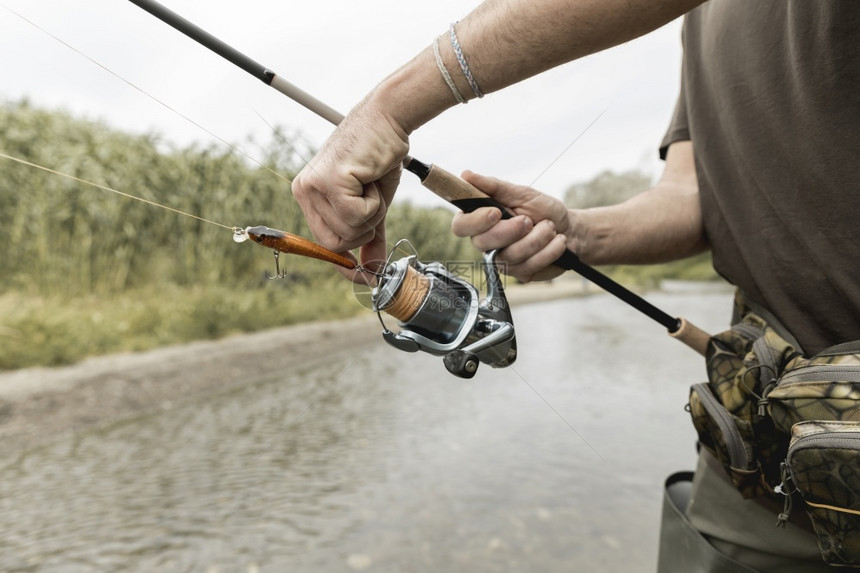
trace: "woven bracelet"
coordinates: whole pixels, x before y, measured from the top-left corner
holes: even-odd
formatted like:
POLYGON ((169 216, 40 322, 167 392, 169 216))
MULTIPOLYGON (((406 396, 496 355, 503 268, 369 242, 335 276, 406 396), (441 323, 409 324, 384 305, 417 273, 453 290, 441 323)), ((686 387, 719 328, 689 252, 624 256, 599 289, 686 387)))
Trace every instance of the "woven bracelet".
POLYGON ((468 102, 461 94, 454 83, 441 57, 439 46, 439 40, 437 37, 433 43, 433 50, 437 66, 449 88, 458 102, 464 104, 468 102))
POLYGON ((449 31, 450 33, 451 42, 462 71, 470 86, 473 91, 478 98, 482 98, 484 95, 473 76, 464 56, 455 31, 456 21, 450 25, 449 31))

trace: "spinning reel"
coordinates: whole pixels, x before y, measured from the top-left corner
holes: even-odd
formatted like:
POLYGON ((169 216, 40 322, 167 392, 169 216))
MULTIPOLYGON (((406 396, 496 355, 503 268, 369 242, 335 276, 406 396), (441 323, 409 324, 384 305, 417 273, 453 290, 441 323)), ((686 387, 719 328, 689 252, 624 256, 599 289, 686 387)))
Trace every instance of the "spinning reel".
POLYGON ((390 254, 372 295, 373 310, 377 312, 383 328, 383 339, 396 348, 408 352, 422 351, 443 357, 443 363, 449 372, 463 378, 473 378, 481 361, 495 368, 506 367, 515 361, 517 353, 514 326, 500 276, 495 263, 495 251, 484 253, 481 266, 487 283, 487 295, 482 299, 473 285, 453 274, 440 262, 422 263, 417 260, 417 255, 411 255, 392 262, 390 254), (400 331, 396 333, 389 330, 379 312, 384 312, 399 320, 400 331))

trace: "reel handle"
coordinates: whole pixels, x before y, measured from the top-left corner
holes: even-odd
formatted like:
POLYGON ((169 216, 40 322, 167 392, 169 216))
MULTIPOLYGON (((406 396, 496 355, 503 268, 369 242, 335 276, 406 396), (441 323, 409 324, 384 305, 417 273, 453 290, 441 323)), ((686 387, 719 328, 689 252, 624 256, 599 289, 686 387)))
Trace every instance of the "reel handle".
POLYGON ((452 374, 461 378, 470 379, 474 377, 479 365, 479 360, 475 354, 461 350, 456 350, 447 354, 443 358, 443 363, 448 371, 452 374))

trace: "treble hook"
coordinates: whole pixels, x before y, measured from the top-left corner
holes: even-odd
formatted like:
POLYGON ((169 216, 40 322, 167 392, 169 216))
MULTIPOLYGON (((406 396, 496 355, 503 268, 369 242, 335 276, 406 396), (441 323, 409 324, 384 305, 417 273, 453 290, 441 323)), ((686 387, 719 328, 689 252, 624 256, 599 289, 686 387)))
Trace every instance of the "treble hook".
POLYGON ((286 277, 286 270, 281 271, 279 267, 279 251, 275 250, 273 251, 276 267, 276 272, 275 276, 270 276, 267 270, 266 273, 266 278, 269 280, 282 279, 286 277))

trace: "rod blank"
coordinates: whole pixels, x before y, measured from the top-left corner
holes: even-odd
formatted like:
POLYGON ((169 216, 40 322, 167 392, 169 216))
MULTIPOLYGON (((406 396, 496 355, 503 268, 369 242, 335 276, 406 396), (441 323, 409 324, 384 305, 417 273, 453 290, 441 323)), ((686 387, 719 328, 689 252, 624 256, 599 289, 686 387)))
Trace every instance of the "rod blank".
POLYGON ((293 84, 284 79, 268 68, 257 62, 165 6, 153 0, 128 0, 131 2, 240 68, 335 125, 339 124, 345 116, 293 84))

